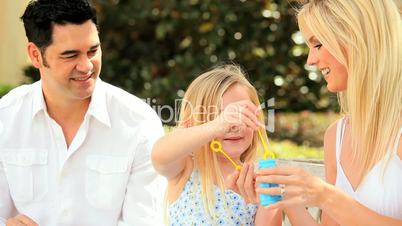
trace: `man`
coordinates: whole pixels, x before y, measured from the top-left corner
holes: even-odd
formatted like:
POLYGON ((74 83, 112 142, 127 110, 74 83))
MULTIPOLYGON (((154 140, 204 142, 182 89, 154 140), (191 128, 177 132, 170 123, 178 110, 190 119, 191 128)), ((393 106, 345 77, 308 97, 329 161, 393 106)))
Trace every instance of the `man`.
POLYGON ((152 189, 157 177, 150 160, 150 154, 154 141, 164 134, 161 123, 155 112, 141 100, 100 80, 99 76, 101 68, 101 47, 97 28, 96 13, 86 0, 36 0, 29 3, 22 17, 28 39, 27 50, 32 63, 40 72, 41 80, 31 85, 21 86, 0 99, 0 225, 14 226, 18 225, 63 226, 97 226, 156 225, 155 208, 157 201, 154 195, 163 193, 163 187, 155 193, 152 189))

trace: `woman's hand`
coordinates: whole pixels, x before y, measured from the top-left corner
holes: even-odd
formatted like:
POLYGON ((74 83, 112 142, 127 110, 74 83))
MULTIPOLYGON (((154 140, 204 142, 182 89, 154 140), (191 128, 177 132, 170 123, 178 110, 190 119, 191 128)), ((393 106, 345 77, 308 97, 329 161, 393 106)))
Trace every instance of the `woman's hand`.
POLYGON ((271 183, 280 185, 279 187, 271 188, 264 188, 256 187, 257 194, 282 195, 282 199, 283 200, 269 206, 269 208, 285 208, 289 206, 298 205, 320 207, 324 200, 326 188, 330 185, 323 181, 319 178, 311 175, 301 168, 295 167, 275 167, 273 168, 261 169, 257 172, 256 183, 271 183))
POLYGON ((236 170, 230 175, 228 177, 225 181, 226 187, 237 193, 243 197, 247 204, 248 203, 257 203, 259 202, 255 189, 255 180, 254 165, 251 163, 246 163, 242 166, 241 170, 236 170))

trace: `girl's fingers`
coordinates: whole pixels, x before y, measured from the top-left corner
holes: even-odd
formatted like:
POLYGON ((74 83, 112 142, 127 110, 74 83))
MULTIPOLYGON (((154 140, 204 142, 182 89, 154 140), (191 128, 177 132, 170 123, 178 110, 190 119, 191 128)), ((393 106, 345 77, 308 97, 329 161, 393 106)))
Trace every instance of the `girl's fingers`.
POLYGON ((257 106, 252 102, 249 100, 247 100, 243 103, 242 104, 243 106, 251 111, 254 115, 258 115, 262 113, 261 112, 259 106, 257 106))
POLYGON ((240 172, 240 174, 238 179, 236 183, 237 186, 240 192, 240 195, 244 197, 247 201, 248 198, 245 191, 244 186, 246 175, 247 174, 249 165, 246 163, 245 163, 242 168, 240 172))
POLYGON ((249 110, 245 109, 236 109, 236 110, 225 112, 223 116, 225 121, 230 124, 233 125, 246 125, 254 129, 254 128, 258 128, 258 122, 259 122, 256 116, 252 114, 249 110))
POLYGON ((231 189, 232 190, 237 193, 239 193, 239 191, 236 185, 236 181, 238 180, 239 176, 239 171, 237 170, 235 170, 235 172, 228 176, 225 182, 227 188, 231 189))
POLYGON ((255 114, 255 113, 247 109, 243 109, 241 110, 241 114, 240 116, 242 121, 244 121, 248 126, 252 128, 257 129, 259 128, 261 123, 260 124, 259 120, 255 114), (246 120, 247 119, 249 120, 246 120))
POLYGON ((253 203, 256 202, 256 194, 254 186, 254 168, 253 164, 250 164, 249 167, 248 172, 246 176, 245 185, 245 191, 248 197, 248 200, 253 203))
POLYGON ((224 116, 225 117, 227 122, 231 123, 242 122, 248 126, 254 129, 257 129, 260 125, 261 124, 258 119, 258 117, 257 117, 260 113, 257 107, 250 101, 240 101, 230 105, 225 108, 223 117, 224 116))

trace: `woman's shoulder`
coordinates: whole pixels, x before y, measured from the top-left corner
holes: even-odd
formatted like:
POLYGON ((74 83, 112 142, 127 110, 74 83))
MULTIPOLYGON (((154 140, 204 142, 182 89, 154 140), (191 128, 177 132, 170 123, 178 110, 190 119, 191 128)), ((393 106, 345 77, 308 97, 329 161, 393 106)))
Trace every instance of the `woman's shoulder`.
POLYGON ((344 118, 340 118, 329 125, 329 126, 326 130, 324 136, 324 147, 326 143, 331 143, 335 144, 336 139, 336 135, 337 131, 338 123, 345 119, 344 118))
POLYGON ((340 119, 332 123, 327 129, 324 136, 324 159, 326 175, 326 179, 329 183, 334 184, 336 179, 336 175, 337 171, 336 170, 336 141, 338 124, 343 118, 340 119))

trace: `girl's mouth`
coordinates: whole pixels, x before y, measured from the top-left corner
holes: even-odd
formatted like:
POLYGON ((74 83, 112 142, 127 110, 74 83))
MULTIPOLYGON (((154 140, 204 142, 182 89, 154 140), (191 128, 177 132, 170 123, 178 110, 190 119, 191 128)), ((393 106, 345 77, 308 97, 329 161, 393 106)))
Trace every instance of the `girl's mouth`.
POLYGON ((228 138, 224 138, 224 141, 233 142, 238 142, 244 138, 242 137, 230 137, 228 138))

